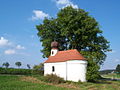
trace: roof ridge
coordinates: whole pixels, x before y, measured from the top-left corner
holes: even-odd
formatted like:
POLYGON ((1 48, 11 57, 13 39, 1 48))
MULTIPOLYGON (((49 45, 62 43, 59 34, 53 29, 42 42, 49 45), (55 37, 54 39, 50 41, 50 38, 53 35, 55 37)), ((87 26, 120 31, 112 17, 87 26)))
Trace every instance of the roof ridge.
POLYGON ((72 51, 76 51, 74 50, 79 51, 76 49, 72 49, 70 50, 58 51, 61 52, 65 52, 72 51))

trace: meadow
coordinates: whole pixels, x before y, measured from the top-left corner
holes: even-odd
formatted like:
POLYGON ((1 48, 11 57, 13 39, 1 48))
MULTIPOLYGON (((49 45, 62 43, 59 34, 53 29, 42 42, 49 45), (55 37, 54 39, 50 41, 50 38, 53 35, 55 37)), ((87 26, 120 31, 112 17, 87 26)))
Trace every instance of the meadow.
POLYGON ((11 75, 0 75, 0 90, 69 90, 61 87, 57 87, 52 85, 46 85, 36 81, 35 79, 31 78, 28 79, 30 80, 24 80, 24 77, 29 77, 27 76, 23 76, 19 75, 21 76, 11 75))
POLYGON ((109 74, 102 75, 102 77, 106 78, 119 79, 120 79, 120 75, 118 74, 113 73, 109 73, 109 74))
POLYGON ((42 79, 42 76, 34 76, 18 75, 0 75, 0 90, 120 90, 120 81, 115 81, 101 80, 97 81, 99 82, 92 83, 88 82, 84 83, 79 82, 79 83, 72 82, 68 82, 59 84, 55 84, 44 82, 40 79, 42 79))

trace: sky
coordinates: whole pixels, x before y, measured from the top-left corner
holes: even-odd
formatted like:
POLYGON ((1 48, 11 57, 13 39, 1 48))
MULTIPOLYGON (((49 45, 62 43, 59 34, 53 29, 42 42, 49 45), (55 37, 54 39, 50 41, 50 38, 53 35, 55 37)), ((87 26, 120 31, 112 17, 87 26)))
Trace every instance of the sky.
POLYGON ((25 64, 29 64, 32 66, 37 65, 40 63, 44 62, 47 58, 42 58, 42 53, 39 51, 42 50, 42 44, 39 40, 39 38, 37 35, 37 30, 35 26, 41 24, 45 16, 46 17, 51 17, 55 18, 60 9, 70 5, 74 8, 79 8, 83 9, 88 12, 89 12, 89 15, 93 17, 99 22, 100 28, 103 32, 103 36, 110 42, 110 47, 111 45, 112 52, 106 53, 107 57, 104 63, 101 67, 101 70, 106 69, 115 69, 117 64, 120 64, 120 48, 119 50, 120 42, 120 15, 120 1, 118 0, 0 0, 0 65, 1 67, 4 62, 8 62, 10 63, 10 67, 16 67, 14 63, 18 61, 22 62, 22 68, 27 68, 25 64))

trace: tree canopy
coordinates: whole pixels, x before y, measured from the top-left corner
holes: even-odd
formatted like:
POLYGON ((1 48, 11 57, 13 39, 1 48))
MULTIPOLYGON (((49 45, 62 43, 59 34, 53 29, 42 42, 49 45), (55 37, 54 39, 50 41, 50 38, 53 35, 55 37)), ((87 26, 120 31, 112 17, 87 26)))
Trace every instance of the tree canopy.
POLYGON ((120 74, 120 65, 119 63, 116 67, 116 72, 120 74))
POLYGON ((44 65, 45 64, 41 63, 38 65, 34 65, 33 68, 35 70, 39 70, 43 71, 44 69, 44 65))
POLYGON ((20 62, 16 62, 15 65, 19 67, 23 64, 20 62))
POLYGON ((8 68, 10 64, 7 62, 5 62, 5 64, 4 62, 2 66, 6 66, 4 67, 8 68))
POLYGON ((28 69, 31 69, 31 67, 28 63, 27 65, 28 69))
MULTIPOLYGON (((110 50, 109 46, 109 42, 106 40, 102 34, 102 30, 100 30, 100 27, 97 21, 91 16, 90 16, 88 12, 86 12, 82 9, 76 9, 71 7, 73 6, 69 6, 64 8, 59 11, 56 18, 45 18, 42 24, 36 26, 36 27, 38 31, 38 36, 40 37, 40 41, 42 42, 43 49, 40 51, 43 53, 43 57, 48 57, 50 54, 51 46, 50 46, 52 41, 54 41, 54 40, 59 42, 59 50, 77 49, 79 51, 89 60, 87 61, 92 60, 93 62, 93 63, 99 66, 100 65, 103 63, 106 57, 105 51, 106 52, 110 50)), ((99 67, 97 67, 97 68, 95 71, 97 70, 98 72, 99 67)))

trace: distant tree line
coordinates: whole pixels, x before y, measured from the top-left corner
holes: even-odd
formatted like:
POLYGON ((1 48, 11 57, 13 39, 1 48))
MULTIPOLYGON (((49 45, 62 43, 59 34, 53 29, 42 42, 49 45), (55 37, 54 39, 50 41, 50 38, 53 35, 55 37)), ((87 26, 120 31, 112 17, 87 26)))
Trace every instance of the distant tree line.
MULTIPOLYGON (((10 65, 9 62, 4 62, 2 65, 2 67, 9 68, 10 65)), ((20 62, 15 62, 15 64, 19 69, 22 65, 22 63, 20 62)), ((31 69, 31 66, 28 64, 26 65, 28 69, 31 69)))
POLYGON ((106 74, 113 73, 120 74, 120 65, 119 63, 116 67, 116 69, 104 70, 99 71, 101 75, 102 74, 106 74))
POLYGON ((31 67, 28 63, 27 65, 28 69, 23 69, 19 67, 23 64, 20 62, 15 62, 15 65, 19 68, 9 68, 10 64, 7 62, 6 62, 2 64, 2 67, 0 67, 0 74, 6 74, 19 75, 27 75, 36 74, 43 75, 44 73, 44 65, 45 64, 41 63, 38 65, 34 65, 33 69, 31 69, 31 67))
POLYGON ((104 74, 108 74, 113 72, 113 73, 117 70, 113 69, 109 69, 111 70, 103 70, 99 71, 101 75, 104 74))

